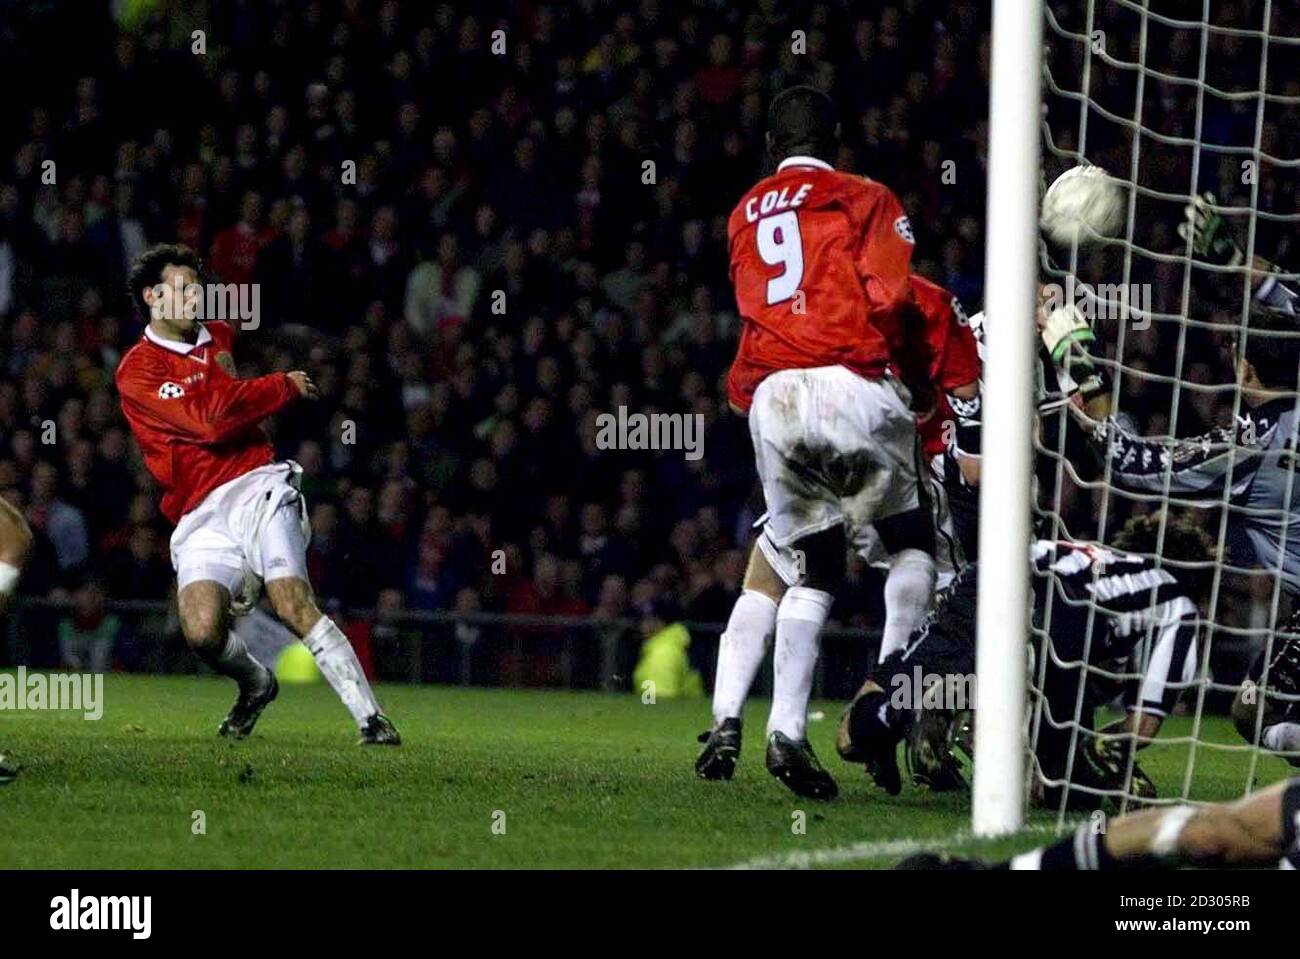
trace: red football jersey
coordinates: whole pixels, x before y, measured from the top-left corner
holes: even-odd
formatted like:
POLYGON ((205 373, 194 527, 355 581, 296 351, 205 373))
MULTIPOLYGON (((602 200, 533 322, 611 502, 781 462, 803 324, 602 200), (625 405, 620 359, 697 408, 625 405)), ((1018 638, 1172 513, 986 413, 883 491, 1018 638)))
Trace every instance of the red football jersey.
POLYGON ((892 359, 906 384, 927 382, 928 350, 908 281, 913 244, 911 226, 896 196, 879 182, 837 171, 813 157, 791 157, 782 162, 774 175, 757 183, 741 200, 729 218, 730 273, 743 326, 738 352, 728 377, 728 396, 734 407, 747 412, 757 385, 769 374, 784 369, 840 365, 869 378, 881 376, 892 359))
POLYGON ((935 414, 918 427, 924 453, 928 457, 942 453, 947 445, 944 437, 945 425, 955 417, 946 397, 948 392, 978 380, 981 370, 977 343, 966 314, 955 296, 926 278, 913 274, 911 278, 914 296, 926 320, 926 337, 931 349, 930 379, 939 397, 935 414))
POLYGON ((273 460, 275 452, 259 423, 297 398, 298 390, 284 372, 241 381, 237 375, 231 352, 234 331, 223 322, 201 323, 197 342, 193 345, 163 340, 147 328, 143 339, 126 353, 117 368, 116 383, 123 412, 142 451, 147 468, 164 489, 161 511, 173 524, 198 505, 215 488, 273 460))

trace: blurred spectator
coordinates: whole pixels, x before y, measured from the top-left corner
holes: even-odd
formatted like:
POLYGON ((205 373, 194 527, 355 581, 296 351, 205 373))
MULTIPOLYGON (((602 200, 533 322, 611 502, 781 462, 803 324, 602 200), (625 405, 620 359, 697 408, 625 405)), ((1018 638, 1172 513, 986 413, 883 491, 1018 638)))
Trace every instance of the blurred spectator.
POLYGON ((98 582, 90 580, 75 590, 73 597, 74 606, 71 615, 65 616, 58 625, 58 641, 62 668, 95 673, 111 671, 115 647, 120 629, 119 617, 105 612, 105 593, 98 582))

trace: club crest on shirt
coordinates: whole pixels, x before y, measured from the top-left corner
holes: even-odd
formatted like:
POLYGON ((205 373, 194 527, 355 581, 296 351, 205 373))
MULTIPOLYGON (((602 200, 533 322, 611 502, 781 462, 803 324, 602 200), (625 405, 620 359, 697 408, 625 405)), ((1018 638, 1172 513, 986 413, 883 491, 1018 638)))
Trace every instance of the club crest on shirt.
POLYGON ((909 244, 915 245, 914 236, 912 226, 908 217, 905 215, 899 217, 894 221, 893 226, 895 230, 902 239, 909 244))
POLYGON ((223 351, 216 354, 216 362, 219 367, 232 378, 237 378, 237 373, 235 364, 232 356, 229 352, 223 351))
POLYGON ((181 385, 174 382, 169 381, 162 384, 158 390, 158 397, 161 399, 174 399, 183 397, 185 393, 184 389, 181 385))

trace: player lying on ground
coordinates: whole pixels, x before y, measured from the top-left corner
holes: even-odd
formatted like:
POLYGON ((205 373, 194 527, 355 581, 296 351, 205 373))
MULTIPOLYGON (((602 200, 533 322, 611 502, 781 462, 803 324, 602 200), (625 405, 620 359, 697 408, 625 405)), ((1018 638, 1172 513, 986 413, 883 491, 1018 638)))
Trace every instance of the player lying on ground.
MULTIPOLYGON (((1159 515, 1132 518, 1117 536, 1113 550, 1088 543, 1038 541, 1033 548, 1035 632, 1051 644, 1051 656, 1040 638, 1033 640, 1045 698, 1034 747, 1046 804, 1058 804, 1067 781, 1069 806, 1094 806, 1108 794, 1154 795, 1154 787, 1134 762, 1131 789, 1125 789, 1131 748, 1143 749, 1157 734, 1181 691, 1194 682, 1198 663, 1198 603, 1205 595, 1205 577, 1185 564, 1204 561, 1212 544, 1199 528, 1176 518, 1166 524, 1161 565, 1152 558, 1160 531, 1159 515), (1096 734, 1093 730, 1095 710, 1122 695, 1127 715, 1096 734), (1071 756, 1072 725, 1079 702, 1080 748, 1071 756)), ((906 740, 909 765, 920 783, 941 789, 964 785, 952 747, 959 746, 969 755, 971 684, 975 666, 975 622, 978 564, 971 564, 960 575, 907 647, 876 668, 845 713, 837 733, 837 749, 845 760, 864 763, 877 784, 893 795, 901 789, 896 746, 906 740), (925 681, 942 684, 917 702, 914 686, 918 668, 925 681), (965 703, 944 701, 957 693, 965 703)))
MULTIPOLYGON (((1103 389, 1072 410, 1093 443, 1098 456, 1109 459, 1111 481, 1120 488, 1164 496, 1165 490, 1183 500, 1200 500, 1213 507, 1229 504, 1227 542, 1242 542, 1249 551, 1245 564, 1262 570, 1280 571, 1280 586, 1294 600, 1300 596, 1300 537, 1291 532, 1300 527, 1300 482, 1293 482, 1293 452, 1300 430, 1296 393, 1300 369, 1300 346, 1294 315, 1257 304, 1250 313, 1246 334, 1236 343, 1237 377, 1243 409, 1234 428, 1221 427, 1201 436, 1179 439, 1138 437, 1130 432, 1111 414, 1109 389, 1103 389)), ((1268 690, 1300 692, 1300 670, 1291 664, 1299 657, 1300 611, 1298 607, 1287 622, 1270 634, 1250 673, 1256 682, 1265 681, 1264 665, 1277 664, 1278 672, 1267 677, 1268 690)), ((1257 735, 1254 705, 1239 702, 1236 713, 1249 741, 1292 756, 1300 756, 1300 726, 1293 708, 1266 711, 1257 735)), ((1090 366, 1093 360, 1080 351, 1071 351, 1064 360, 1090 366)))
MULTIPOLYGON (((942 479, 946 446, 955 424, 968 422, 952 411, 959 406, 963 417, 977 416, 979 359, 968 319, 955 297, 937 285, 915 274, 911 277, 914 294, 925 320, 932 353, 930 380, 940 398, 938 412, 919 426, 923 452, 929 464, 929 500, 938 537, 935 557, 906 546, 910 539, 895 517, 861 528, 854 537, 853 549, 867 562, 887 571, 884 589, 886 612, 879 659, 902 647, 928 611, 935 588, 946 588, 964 562, 948 517, 942 479)), ((696 774, 705 779, 731 779, 741 748, 743 707, 776 626, 777 609, 787 587, 766 558, 768 550, 760 533, 752 547, 741 594, 737 599, 721 638, 714 686, 712 727, 699 738, 705 744, 695 763, 696 774)))
POLYGON ((933 412, 934 396, 928 382, 929 349, 909 278, 913 242, 910 223, 896 197, 881 183, 835 171, 828 160, 836 154, 839 129, 833 104, 824 93, 806 86, 781 92, 771 103, 767 141, 778 170, 746 192, 728 220, 731 275, 743 324, 738 352, 728 376, 729 405, 748 419, 768 516, 763 532, 766 559, 787 586, 776 610, 773 711, 769 721, 766 763, 769 771, 799 795, 830 800, 838 790, 806 741, 806 715, 822 629, 843 576, 849 535, 864 526, 908 513, 916 520, 897 523, 907 534, 895 547, 934 555, 933 527, 920 495, 915 414, 933 412))
POLYGON ((1098 871, 1189 867, 1212 868, 1272 865, 1292 870, 1300 867, 1300 778, 1274 784, 1255 795, 1229 803, 1149 809, 1122 816, 1111 821, 1104 833, 1098 833, 1091 822, 1082 824, 1071 836, 1044 847, 998 862, 922 853, 904 859, 896 868, 915 870, 961 870, 984 869, 1098 871))
MULTIPOLYGON (((32 534, 22 514, 0 494, 0 622, 11 598, 16 591, 19 578, 32 546, 32 534)), ((0 753, 0 783, 8 782, 17 776, 18 767, 0 753)))
POLYGON ((122 407, 149 470, 163 489, 162 512, 176 527, 169 546, 177 577, 179 617, 186 643, 210 668, 237 681, 238 700, 218 729, 221 736, 246 737, 279 689, 273 673, 255 660, 231 628, 231 615, 252 608, 263 586, 276 616, 306 644, 321 671, 359 725, 362 744, 399 744, 401 738, 376 701, 349 641, 336 624, 318 609, 306 573, 306 551, 310 533, 297 463, 277 460, 260 422, 297 400, 317 397, 312 379, 301 370, 239 380, 231 353, 234 328, 223 322, 198 322, 194 317, 202 296, 196 255, 184 246, 159 245, 145 252, 132 267, 130 294, 150 318, 143 339, 124 355, 115 377, 122 407))

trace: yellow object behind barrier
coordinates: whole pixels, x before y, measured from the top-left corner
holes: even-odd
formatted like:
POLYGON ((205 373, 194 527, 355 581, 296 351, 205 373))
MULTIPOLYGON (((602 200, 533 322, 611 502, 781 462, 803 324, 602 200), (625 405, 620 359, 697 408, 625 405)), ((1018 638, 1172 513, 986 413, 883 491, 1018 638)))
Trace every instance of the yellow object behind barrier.
POLYGON ((306 684, 320 681, 322 677, 310 651, 301 642, 295 642, 284 648, 276 662, 275 674, 282 683, 297 684, 306 684))

